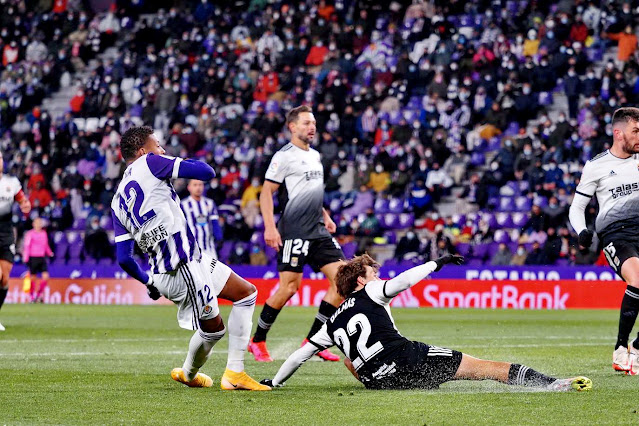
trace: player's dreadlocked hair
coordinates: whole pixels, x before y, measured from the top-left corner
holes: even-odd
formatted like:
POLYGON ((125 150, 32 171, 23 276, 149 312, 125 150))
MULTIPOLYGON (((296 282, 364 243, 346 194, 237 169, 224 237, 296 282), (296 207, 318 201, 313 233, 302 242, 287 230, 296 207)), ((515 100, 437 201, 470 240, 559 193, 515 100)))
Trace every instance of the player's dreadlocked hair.
POLYGON ((357 278, 366 276, 366 266, 370 266, 376 270, 378 270, 380 266, 374 259, 367 254, 364 254, 356 257, 339 267, 335 280, 338 294, 344 298, 348 297, 355 289, 358 285, 357 278))
POLYGON ((286 115, 286 128, 288 128, 289 124, 297 121, 298 118, 300 114, 305 112, 312 113, 312 108, 306 105, 302 105, 288 111, 286 115))
POLYGON ((137 127, 132 127, 125 132, 122 137, 120 143, 121 154, 125 161, 134 159, 138 150, 144 146, 149 136, 153 134, 154 130, 148 126, 141 126, 137 127))
POLYGON ((616 110, 613 115, 612 121, 612 125, 623 122, 626 123, 631 122, 629 121, 639 122, 639 108, 633 107, 623 107, 616 110))

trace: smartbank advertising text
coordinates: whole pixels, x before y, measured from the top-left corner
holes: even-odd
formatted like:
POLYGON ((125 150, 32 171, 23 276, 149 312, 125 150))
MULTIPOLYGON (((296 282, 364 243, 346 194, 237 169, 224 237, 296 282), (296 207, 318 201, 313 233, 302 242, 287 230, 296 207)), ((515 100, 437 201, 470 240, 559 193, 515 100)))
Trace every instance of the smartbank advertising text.
MULTIPOLYGON (((444 279, 429 279, 420 283, 396 297, 392 303, 393 307, 477 308, 484 309, 618 309, 626 285, 619 281, 601 281, 555 280, 531 281, 444 279)), ((106 278, 102 279, 51 279, 43 297, 44 303, 55 304, 90 304, 113 305, 151 304, 171 304, 165 299, 155 302, 148 298, 145 287, 134 280, 106 278)), ((325 294, 329 282, 324 279, 305 279, 297 294, 287 304, 291 306, 318 306, 325 294)), ((251 279, 258 289, 258 304, 263 304, 270 295, 277 289, 278 279, 251 279)), ((11 279, 7 303, 28 303, 31 297, 22 291, 22 279, 11 279)), ((219 304, 226 304, 221 299, 219 304)))

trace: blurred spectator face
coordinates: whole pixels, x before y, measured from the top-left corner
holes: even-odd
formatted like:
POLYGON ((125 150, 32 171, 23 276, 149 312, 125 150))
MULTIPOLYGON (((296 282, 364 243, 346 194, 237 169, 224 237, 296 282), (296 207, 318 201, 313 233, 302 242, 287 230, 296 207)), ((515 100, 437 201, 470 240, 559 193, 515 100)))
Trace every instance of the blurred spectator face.
POLYGON ((500 243, 499 246, 499 251, 501 252, 505 252, 506 250, 506 244, 502 243, 500 243))
POLYGON ((33 220, 33 229, 37 231, 41 230, 43 227, 43 222, 41 218, 39 217, 33 220))
POLYGON ((202 181, 195 179, 191 179, 188 184, 187 189, 192 197, 197 198, 201 197, 203 193, 204 189, 204 184, 202 181))
POLYGON ((532 214, 535 215, 539 215, 541 213, 541 209, 538 205, 534 205, 532 208, 532 214))

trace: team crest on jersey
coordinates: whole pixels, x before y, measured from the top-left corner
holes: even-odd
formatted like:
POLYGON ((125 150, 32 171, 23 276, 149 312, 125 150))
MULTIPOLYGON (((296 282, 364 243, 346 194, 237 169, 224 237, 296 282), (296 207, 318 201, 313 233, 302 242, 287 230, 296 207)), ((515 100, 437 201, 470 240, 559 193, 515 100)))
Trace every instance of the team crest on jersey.
POLYGON ((277 162, 271 162, 271 164, 269 168, 271 172, 275 173, 276 172, 277 172, 279 166, 277 162))
POLYGON ((211 313, 213 308, 209 305, 206 305, 203 310, 203 312, 206 316, 207 315, 211 313))
POLYGON ((293 267, 297 267, 298 265, 298 257, 291 257, 290 265, 293 267))

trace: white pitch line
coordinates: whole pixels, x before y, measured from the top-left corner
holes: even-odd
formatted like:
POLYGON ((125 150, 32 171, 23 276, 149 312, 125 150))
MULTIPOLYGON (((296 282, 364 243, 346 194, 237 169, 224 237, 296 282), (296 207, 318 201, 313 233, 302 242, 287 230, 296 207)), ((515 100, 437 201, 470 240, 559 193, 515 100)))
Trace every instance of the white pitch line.
MULTIPOLYGON (((7 343, 78 343, 101 342, 105 343, 114 342, 142 342, 146 341, 159 342, 163 341, 168 342, 182 342, 189 339, 186 335, 184 337, 164 338, 110 338, 70 339, 0 339, 0 344, 7 343)), ((492 335, 490 336, 468 336, 458 337, 462 340, 508 340, 527 339, 550 340, 577 340, 581 341, 588 340, 605 340, 614 339, 614 336, 550 336, 542 335, 538 336, 530 335, 518 335, 508 336, 500 335, 496 336, 492 335)), ((426 335, 419 335, 410 337, 427 340, 432 340, 438 338, 438 336, 426 335)), ((270 337, 268 341, 282 341, 295 340, 289 337, 270 337)), ((452 339, 456 339, 453 335, 452 339)))
MULTIPOLYGON (((174 350, 170 351, 119 351, 111 353, 106 352, 22 352, 0 353, 0 357, 11 358, 40 357, 72 357, 93 356, 98 357, 109 356, 129 356, 152 355, 176 355, 186 353, 186 350, 174 350)), ((460 345, 464 348, 489 349, 516 348, 547 347, 571 347, 575 345, 567 343, 548 344, 540 343, 538 344, 509 344, 496 346, 494 345, 460 345)), ((580 346, 606 346, 609 342, 604 342, 596 343, 592 342, 590 343, 581 343, 580 346)), ((224 350, 216 350, 211 353, 228 353, 224 350)), ((284 360, 286 357, 276 357, 276 359, 284 360)))

